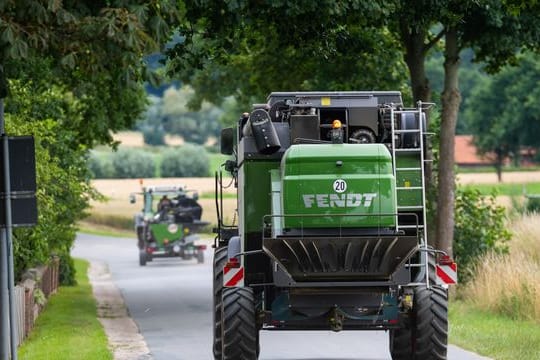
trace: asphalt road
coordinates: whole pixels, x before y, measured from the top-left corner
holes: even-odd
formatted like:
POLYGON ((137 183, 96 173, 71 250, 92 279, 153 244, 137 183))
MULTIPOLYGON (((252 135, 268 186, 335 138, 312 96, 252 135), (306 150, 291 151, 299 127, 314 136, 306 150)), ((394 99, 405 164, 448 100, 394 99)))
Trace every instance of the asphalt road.
MULTIPOLYGON (((79 234, 72 254, 76 257, 107 262, 114 281, 122 293, 130 314, 137 324, 155 360, 212 360, 212 287, 212 248, 207 249, 205 264, 197 264, 195 260, 185 261, 172 258, 155 260, 144 267, 138 265, 138 252, 135 239, 113 238, 79 234)), ((260 360, 383 360, 390 359, 388 348, 388 336, 385 332, 369 331, 348 331, 337 333, 327 331, 305 332, 301 331, 275 332, 262 331, 260 360)), ((448 357, 451 360, 475 360, 484 358, 450 345, 448 357)))

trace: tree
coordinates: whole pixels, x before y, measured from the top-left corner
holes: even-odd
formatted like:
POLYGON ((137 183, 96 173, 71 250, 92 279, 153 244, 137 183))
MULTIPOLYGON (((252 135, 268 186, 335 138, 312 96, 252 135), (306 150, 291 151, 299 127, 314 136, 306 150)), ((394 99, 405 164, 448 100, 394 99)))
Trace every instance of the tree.
POLYGON ((163 97, 149 96, 151 104, 137 125, 145 135, 150 132, 152 136, 157 136, 165 132, 182 136, 185 141, 200 144, 204 144, 209 137, 217 137, 221 128, 219 120, 223 112, 220 108, 205 101, 203 101, 198 112, 188 108, 188 102, 194 96, 194 92, 192 88, 187 85, 177 89, 172 85, 163 92, 163 97))
POLYGON ((540 31, 535 15, 530 13, 523 13, 519 15, 511 15, 499 1, 488 1, 480 3, 456 0, 449 3, 441 18, 445 36, 444 64, 445 74, 442 101, 441 131, 440 133, 441 143, 439 155, 437 210, 437 240, 439 248, 452 255, 452 249, 454 226, 454 194, 455 190, 454 167, 454 141, 457 118, 461 97, 459 90, 458 73, 460 62, 460 52, 467 47, 473 49, 476 61, 483 61, 487 63, 486 70, 493 72, 498 71, 503 65, 516 63, 516 49, 520 47, 533 46, 539 37, 540 31))
MULTIPOLYGON (((89 145, 112 142, 110 130, 114 131, 131 126, 143 108, 144 93, 141 82, 145 70, 141 55, 157 50, 168 38, 171 28, 178 23, 180 12, 175 1, 170 0, 162 1, 153 0, 142 3, 138 1, 95 1, 91 0, 70 2, 30 0, 7 0, 0 3, 0 70, 4 70, 8 77, 24 80, 35 79, 39 72, 54 71, 55 77, 48 77, 52 83, 66 85, 77 98, 86 105, 83 109, 84 115, 78 124, 65 124, 81 130, 76 135, 75 141, 89 145), (42 71, 34 65, 34 58, 43 65, 45 57, 48 63, 42 71)), ((42 84, 45 88, 51 84, 42 84)))
POLYGON ((380 28, 394 6, 392 2, 351 0, 346 1, 326 0, 317 2, 309 1, 277 1, 265 0, 256 2, 241 0, 227 3, 212 1, 186 2, 186 20, 180 29, 183 39, 168 51, 168 72, 173 76, 192 86, 197 96, 189 103, 196 108, 201 105, 203 98, 218 105, 226 97, 233 95, 244 109, 266 97, 270 91, 311 90, 319 89, 340 90, 382 88, 406 90, 406 76, 400 53, 396 51, 398 42, 387 30, 380 28))
MULTIPOLYGON (((145 99, 142 82, 146 72, 141 58, 145 53, 156 50, 167 39, 170 29, 176 25, 180 16, 180 11, 175 2, 151 0, 146 2, 117 0, 79 1, 7 0, 0 2, 0 85, 4 85, 4 75, 10 79, 11 93, 6 102, 6 126, 10 134, 34 134, 36 143, 39 225, 31 229, 17 229, 14 233, 14 249, 15 265, 18 273, 28 266, 45 261, 52 252, 68 255, 75 236, 75 222, 83 217, 90 198, 97 196, 88 183, 89 176, 85 161, 92 146, 99 143, 112 143, 111 132, 132 125, 144 106, 145 99)), ((0 86, 1 96, 6 95, 6 86, 0 86)))
POLYGON ((500 182, 501 178, 501 169, 504 159, 511 156, 519 157, 519 151, 522 146, 530 146, 540 149, 540 106, 536 103, 540 92, 537 85, 537 81, 540 77, 540 63, 532 53, 527 53, 522 56, 518 67, 507 67, 502 72, 483 82, 472 95, 466 109, 466 115, 470 120, 470 127, 475 137, 475 144, 481 153, 493 153, 497 156, 495 164, 500 182))

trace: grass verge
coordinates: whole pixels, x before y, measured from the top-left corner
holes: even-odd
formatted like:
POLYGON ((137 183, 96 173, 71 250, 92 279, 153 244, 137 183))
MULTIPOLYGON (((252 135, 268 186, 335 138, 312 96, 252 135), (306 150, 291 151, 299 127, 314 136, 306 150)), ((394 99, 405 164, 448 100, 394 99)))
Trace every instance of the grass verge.
POLYGON ((52 296, 45 309, 40 315, 32 332, 29 337, 18 350, 20 360, 28 359, 35 360, 64 359, 99 360, 114 359, 110 351, 105 333, 97 318, 96 304, 87 275, 88 264, 86 261, 75 259, 77 285, 73 287, 60 287, 59 292, 52 296))
POLYGON ((483 355, 499 360, 521 360, 538 359, 540 354, 540 326, 534 322, 513 320, 507 317, 484 311, 479 311, 476 307, 460 301, 451 301, 449 312, 450 330, 449 341, 454 344, 483 355))
POLYGON ((540 182, 533 182, 529 183, 513 183, 491 184, 476 184, 466 185, 466 187, 474 189, 478 189, 482 194, 487 195, 491 194, 494 190, 497 191, 498 195, 515 196, 519 196, 525 193, 530 194, 540 194, 540 182))
POLYGON ((78 228, 78 231, 83 233, 111 237, 134 238, 136 237, 135 231, 133 230, 120 229, 112 226, 100 225, 86 221, 82 221, 77 224, 78 228))

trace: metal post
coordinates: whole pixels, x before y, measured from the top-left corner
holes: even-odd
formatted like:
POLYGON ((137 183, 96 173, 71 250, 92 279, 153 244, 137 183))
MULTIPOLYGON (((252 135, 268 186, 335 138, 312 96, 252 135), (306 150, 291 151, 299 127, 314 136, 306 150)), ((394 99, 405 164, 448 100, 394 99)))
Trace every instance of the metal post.
MULTIPOLYGON (((16 318, 14 300, 14 263, 13 252, 12 229, 11 189, 9 155, 9 148, 8 135, 3 135, 4 173, 5 195, 6 200, 5 205, 7 255, 8 277, 8 298, 10 318, 10 344, 11 360, 17 360, 17 336, 15 320, 16 318)), ((3 115, 3 108, 0 108, 0 110, 3 115)))
MULTIPOLYGON (((9 305, 9 291, 8 260, 9 256, 8 254, 7 227, 0 229, 0 309, 1 313, 0 336, 0 360, 5 360, 9 359, 9 327, 9 318, 10 314, 9 305)), ((0 98, 0 133, 2 140, 5 136, 4 123, 4 107, 3 98, 0 98)), ((2 161, 2 163, 5 169, 5 152, 2 161)))

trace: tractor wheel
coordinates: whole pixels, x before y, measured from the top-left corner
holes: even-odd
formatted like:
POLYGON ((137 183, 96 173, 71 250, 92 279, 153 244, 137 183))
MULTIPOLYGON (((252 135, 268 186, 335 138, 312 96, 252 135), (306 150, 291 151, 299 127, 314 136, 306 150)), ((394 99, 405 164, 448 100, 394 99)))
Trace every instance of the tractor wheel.
POLYGON ((138 247, 140 250, 144 248, 144 240, 145 242, 144 235, 144 227, 140 226, 138 226, 136 230, 137 234, 138 243, 138 247))
POLYGON ((221 316, 223 281, 223 268, 227 261, 227 247, 222 247, 215 250, 214 254, 213 269, 214 275, 213 290, 214 298, 213 296, 214 320, 214 328, 213 351, 215 360, 222 360, 221 316))
POLYGON ((204 251, 202 250, 198 250, 197 254, 196 258, 197 256, 197 263, 202 264, 200 263, 204 263, 204 251))
POLYGON ((147 261, 147 255, 145 250, 144 249, 139 251, 139 265, 141 266, 145 266, 147 261))
POLYGON ((447 290, 439 286, 433 286, 429 289, 423 286, 415 288, 412 319, 410 327, 390 331, 390 350, 393 360, 403 360, 407 359, 422 360, 443 360, 447 358, 447 333, 448 329, 447 312, 447 290))
POLYGON ((244 288, 224 288, 222 294, 222 360, 256 360, 258 357, 259 343, 258 331, 255 314, 254 294, 251 288, 246 287, 244 288))

